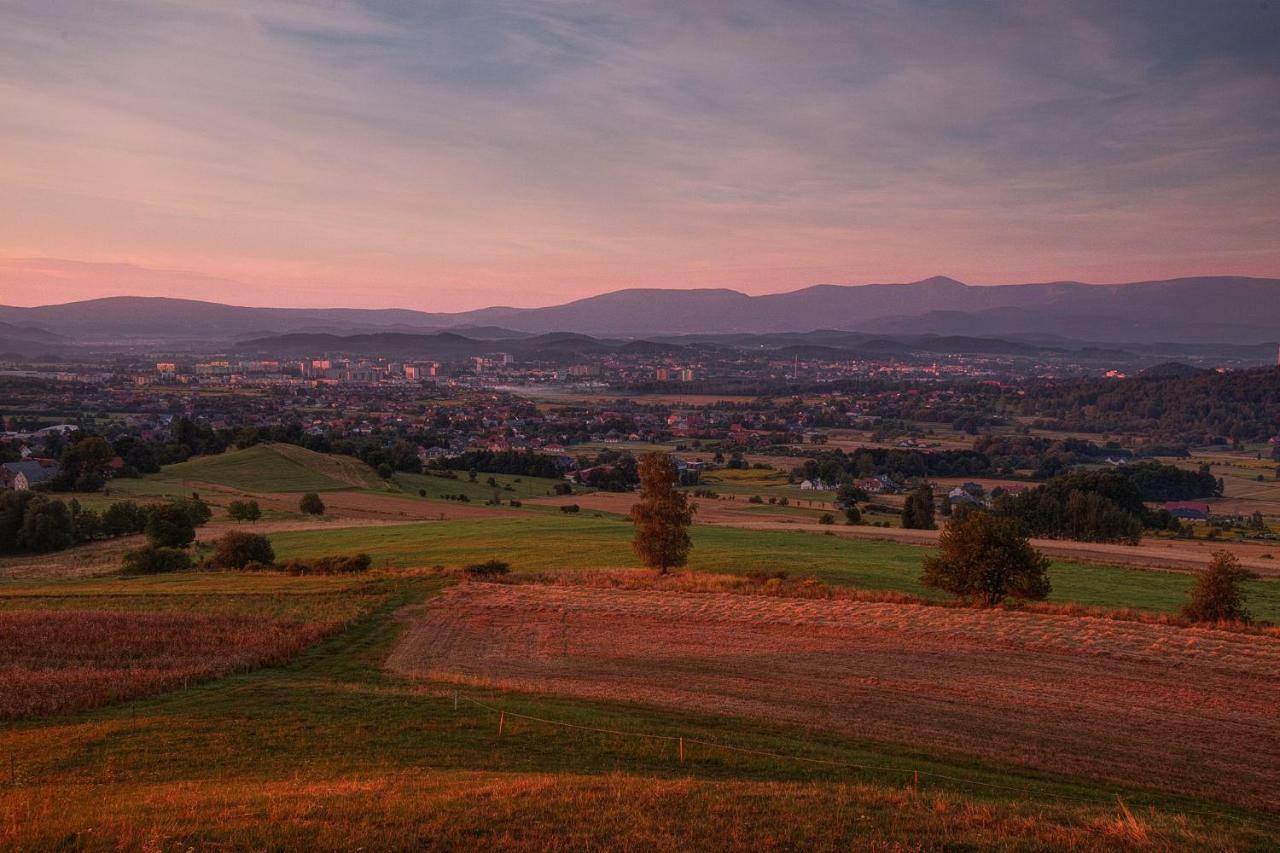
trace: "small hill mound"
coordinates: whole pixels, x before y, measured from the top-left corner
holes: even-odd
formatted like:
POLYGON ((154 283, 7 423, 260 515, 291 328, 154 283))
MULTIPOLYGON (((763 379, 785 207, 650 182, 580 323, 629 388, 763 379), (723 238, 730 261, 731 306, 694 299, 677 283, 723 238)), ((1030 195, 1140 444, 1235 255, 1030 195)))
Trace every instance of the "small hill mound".
POLYGON ((1144 377, 1165 378, 1181 378, 1202 375, 1212 371, 1175 361, 1171 361, 1143 369, 1139 375, 1144 377))
POLYGON ((376 473, 360 460, 345 456, 319 453, 289 444, 262 444, 241 450, 232 450, 216 456, 199 457, 163 469, 166 476, 189 481, 216 484, 247 491, 276 492, 333 491, 355 488, 379 489, 382 484, 376 473))

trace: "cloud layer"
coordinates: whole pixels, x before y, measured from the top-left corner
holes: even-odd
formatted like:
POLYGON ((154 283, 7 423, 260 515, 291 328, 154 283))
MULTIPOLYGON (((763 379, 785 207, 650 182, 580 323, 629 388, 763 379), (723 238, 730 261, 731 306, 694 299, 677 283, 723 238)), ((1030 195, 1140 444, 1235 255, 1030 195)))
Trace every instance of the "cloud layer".
POLYGON ((1118 280, 1202 273, 1280 275, 1280 3, 1141 0, 1134 2, 858 2, 482 0, 78 2, 0 5, 0 258, 0 303, 33 304, 143 289, 260 305, 395 305, 448 311, 488 304, 546 304, 622 286, 728 286, 755 293, 827 282, 906 280, 942 273, 977 282, 1065 278, 1118 280))

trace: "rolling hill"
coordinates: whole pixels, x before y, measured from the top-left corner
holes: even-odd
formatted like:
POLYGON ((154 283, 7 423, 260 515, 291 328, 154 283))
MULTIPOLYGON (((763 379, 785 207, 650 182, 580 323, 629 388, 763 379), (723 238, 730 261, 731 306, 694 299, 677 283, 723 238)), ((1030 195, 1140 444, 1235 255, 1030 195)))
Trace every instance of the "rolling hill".
POLYGON ((380 489, 384 485, 376 473, 361 461, 347 456, 319 453, 292 445, 275 443, 258 445, 217 455, 200 457, 166 467, 159 477, 193 483, 206 483, 254 492, 283 492, 332 491, 350 489, 380 489))

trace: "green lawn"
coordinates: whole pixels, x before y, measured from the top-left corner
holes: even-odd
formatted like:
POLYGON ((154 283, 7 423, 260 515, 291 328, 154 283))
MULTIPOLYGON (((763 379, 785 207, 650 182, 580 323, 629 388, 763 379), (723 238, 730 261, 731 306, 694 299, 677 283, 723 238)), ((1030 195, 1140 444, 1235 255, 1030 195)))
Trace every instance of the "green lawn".
MULTIPOLYGON (((425 490, 428 498, 440 498, 446 495, 464 494, 473 502, 484 503, 492 498, 496 490, 504 502, 514 499, 521 500, 534 497, 543 497, 553 493, 554 487, 566 481, 557 479, 497 474, 478 473, 476 482, 470 482, 467 472, 455 472, 457 480, 428 474, 413 474, 400 472, 394 476, 393 482, 407 494, 418 495, 419 490, 425 490), (490 477, 497 483, 497 487, 487 484, 490 477)), ((575 490, 580 493, 591 491, 575 486, 575 490)))
MULTIPOLYGON (((528 517, 420 523, 387 527, 288 532, 271 536, 279 558, 310 558, 328 554, 368 552, 379 566, 402 567, 458 566, 494 558, 509 561, 516 570, 542 571, 636 567, 630 544, 633 527, 623 520, 532 514, 528 517)), ((946 599, 946 594, 922 586, 918 579, 925 548, 898 543, 850 539, 818 534, 694 526, 690 569, 732 573, 786 571, 794 578, 815 577, 834 585, 909 593, 933 600, 946 599)), ((1112 608, 1130 607, 1147 611, 1173 613, 1185 602, 1192 579, 1186 575, 1117 566, 1055 561, 1051 570, 1053 601, 1112 608)), ((1249 584, 1250 606, 1255 618, 1280 623, 1280 582, 1259 581, 1249 584)))

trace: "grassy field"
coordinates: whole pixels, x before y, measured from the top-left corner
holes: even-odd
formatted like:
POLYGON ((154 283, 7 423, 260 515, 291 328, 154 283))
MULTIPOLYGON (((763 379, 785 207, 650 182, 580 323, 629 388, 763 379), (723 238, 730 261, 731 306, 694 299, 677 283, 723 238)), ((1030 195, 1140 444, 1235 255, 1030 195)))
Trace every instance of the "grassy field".
MULTIPOLYGON (((633 529, 628 522, 610 519, 531 515, 527 518, 499 518, 368 528, 283 532, 271 537, 280 558, 309 558, 331 553, 368 552, 378 566, 403 567, 459 566, 494 558, 506 560, 518 571, 547 571, 636 567, 630 544, 633 529)), ((904 592, 940 601, 947 596, 918 583, 924 549, 911 545, 808 534, 694 526, 690 569, 729 573, 786 571, 793 577, 815 577, 830 584, 868 589, 904 592)), ((1186 575, 1099 564, 1055 561, 1050 572, 1054 588, 1051 601, 1112 608, 1128 607, 1172 614, 1185 602, 1192 579, 1186 575)), ((1262 581, 1249 584, 1250 606, 1256 618, 1280 622, 1280 582, 1262 581)))
MULTIPOLYGON (((1216 803, 1034 771, 971 757, 711 714, 673 711, 635 704, 470 690, 466 699, 541 718, 614 731, 666 733, 835 764, 811 763, 711 748, 692 749, 681 764, 673 742, 589 732, 509 717, 499 739, 496 713, 465 700, 456 711, 445 686, 419 685, 385 673, 380 666, 400 631, 397 608, 427 598, 440 587, 436 579, 375 578, 387 600, 376 611, 287 665, 236 675, 183 690, 54 720, 13 723, 0 730, 0 754, 11 757, 9 782, 0 792, 0 846, 29 849, 313 848, 500 847, 527 849, 602 848, 627 839, 633 846, 673 850, 693 847, 737 849, 975 847, 1108 849, 1138 843, 1161 848, 1264 848, 1280 829, 1276 816, 1216 803), (1133 812, 1129 818, 1117 804, 1118 794, 1133 812)), ((210 576, 201 585, 239 587, 233 576, 210 576)))
POLYGON ((357 488, 380 489, 384 486, 375 472, 362 462, 349 457, 317 453, 293 445, 265 444, 213 456, 199 457, 180 464, 165 467, 161 475, 147 479, 173 482, 204 482, 248 491, 265 492, 288 492, 327 491, 357 488))
POLYGON ((343 587, 302 583, 286 591, 277 583, 251 575, 212 573, 185 575, 48 583, 12 583, 0 588, 0 718, 11 719, 85 709, 265 665, 283 663, 376 605, 378 599, 349 578, 343 587))
MULTIPOLYGON (((420 490, 424 490, 428 498, 438 499, 445 495, 465 494, 471 502, 483 503, 493 498, 495 490, 503 502, 513 499, 519 500, 550 495, 556 486, 565 481, 557 479, 480 473, 474 483, 470 481, 466 472, 455 472, 457 480, 426 474, 413 474, 400 472, 394 476, 393 483, 407 494, 418 495, 420 490), (488 480, 492 477, 497 485, 489 485, 488 480)), ((575 486, 577 492, 585 491, 579 486, 575 486)))
POLYGON ((626 590, 569 584, 467 583, 446 592, 415 616, 410 630, 387 663, 396 672, 466 685, 637 702, 806 725, 886 741, 905 741, 1028 766, 1124 782, 1140 776, 1150 787, 1280 810, 1280 753, 1260 746, 1280 741, 1279 637, 1199 628, 968 608, 936 608, 904 603, 790 598, 736 593, 682 592, 665 585, 626 590), (1207 707, 1231 708, 1208 723, 1201 711, 1207 707))

